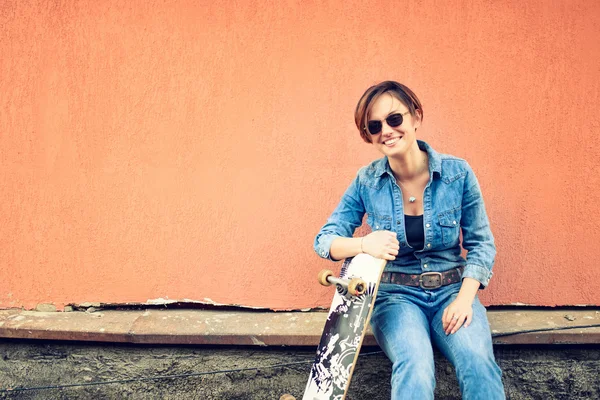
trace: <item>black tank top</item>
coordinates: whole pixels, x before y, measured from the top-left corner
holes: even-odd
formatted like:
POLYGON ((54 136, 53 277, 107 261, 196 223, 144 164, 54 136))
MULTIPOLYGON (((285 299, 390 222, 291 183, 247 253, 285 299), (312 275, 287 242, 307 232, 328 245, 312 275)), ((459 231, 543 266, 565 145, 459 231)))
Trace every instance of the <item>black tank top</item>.
POLYGON ((423 215, 417 216, 405 215, 405 230, 407 238, 408 244, 415 250, 422 250, 424 246, 424 234, 423 219, 423 215))

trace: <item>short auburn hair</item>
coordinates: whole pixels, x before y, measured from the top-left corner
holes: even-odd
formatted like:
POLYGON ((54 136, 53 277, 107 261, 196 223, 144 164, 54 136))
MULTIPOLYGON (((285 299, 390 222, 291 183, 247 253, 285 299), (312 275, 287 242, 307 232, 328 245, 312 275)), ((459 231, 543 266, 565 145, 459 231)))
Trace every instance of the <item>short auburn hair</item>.
POLYGON ((413 117, 417 116, 416 111, 419 110, 421 121, 423 117, 423 109, 420 101, 414 92, 406 86, 400 83, 393 81, 384 81, 367 89, 360 99, 356 107, 355 114, 355 122, 361 136, 365 142, 372 143, 372 139, 367 127, 368 118, 373 104, 382 94, 387 93, 393 96, 406 106, 413 117))

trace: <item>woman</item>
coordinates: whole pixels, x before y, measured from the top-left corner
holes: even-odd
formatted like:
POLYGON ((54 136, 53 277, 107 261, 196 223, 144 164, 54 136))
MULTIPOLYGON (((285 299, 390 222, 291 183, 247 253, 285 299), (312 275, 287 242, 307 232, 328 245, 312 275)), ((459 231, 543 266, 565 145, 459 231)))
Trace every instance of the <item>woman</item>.
POLYGON ((451 361, 455 368, 463 399, 505 399, 500 370, 494 359, 490 332, 485 309, 477 298, 477 291, 488 286, 496 251, 478 182, 467 161, 435 152, 427 143, 417 140, 416 133, 423 120, 423 109, 416 95, 404 85, 391 81, 386 81, 367 89, 358 103, 355 113, 355 122, 364 141, 373 145, 384 157, 359 170, 357 176, 343 196, 340 203, 315 239, 315 250, 320 256, 334 261, 354 256, 363 252, 388 261, 370 322, 377 342, 392 362, 392 399, 433 399, 435 383, 432 343, 451 361), (373 232, 363 237, 353 237, 354 230, 361 225, 364 213, 373 232), (468 252, 466 258, 462 258, 459 233, 462 228, 463 246, 468 252))

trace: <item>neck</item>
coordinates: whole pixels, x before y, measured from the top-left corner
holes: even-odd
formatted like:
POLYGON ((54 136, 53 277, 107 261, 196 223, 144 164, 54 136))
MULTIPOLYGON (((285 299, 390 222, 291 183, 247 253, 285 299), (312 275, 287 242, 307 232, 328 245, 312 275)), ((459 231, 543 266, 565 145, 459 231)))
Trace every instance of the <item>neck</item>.
POLYGON ((404 182, 413 180, 418 177, 424 172, 428 170, 428 160, 427 153, 420 150, 416 142, 405 154, 392 158, 388 158, 390 166, 397 180, 404 182))

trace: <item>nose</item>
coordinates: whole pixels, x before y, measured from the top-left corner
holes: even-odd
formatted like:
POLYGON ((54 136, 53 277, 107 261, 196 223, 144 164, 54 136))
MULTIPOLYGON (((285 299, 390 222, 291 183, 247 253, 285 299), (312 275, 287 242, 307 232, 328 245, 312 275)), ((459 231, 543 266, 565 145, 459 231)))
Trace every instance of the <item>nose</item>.
POLYGON ((382 123, 382 135, 387 136, 391 135, 393 133, 393 129, 392 127, 388 125, 387 121, 383 120, 382 123))

